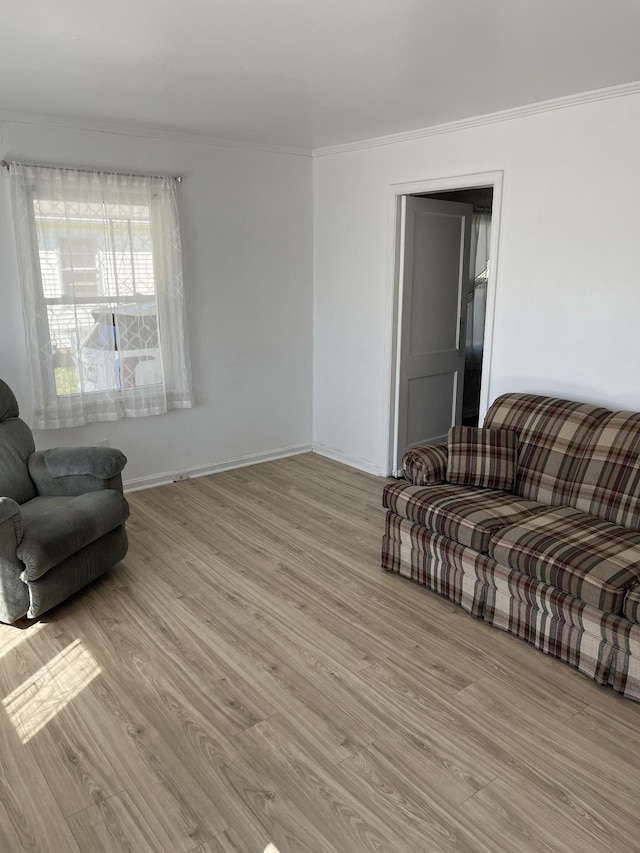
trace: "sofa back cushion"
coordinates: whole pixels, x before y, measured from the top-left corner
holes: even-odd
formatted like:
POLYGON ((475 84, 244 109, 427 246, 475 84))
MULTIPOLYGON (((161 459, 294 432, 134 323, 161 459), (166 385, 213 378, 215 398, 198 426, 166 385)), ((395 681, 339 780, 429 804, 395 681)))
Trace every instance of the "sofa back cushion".
POLYGON ((640 532, 640 413, 622 411, 609 413, 595 431, 576 470, 574 486, 567 502, 570 506, 628 529, 640 532))
POLYGON ((595 430, 611 412, 601 407, 532 394, 510 393, 497 398, 488 411, 484 423, 485 428, 514 430, 518 438, 518 457, 515 494, 527 500, 536 501, 549 506, 568 505, 578 469, 595 430))

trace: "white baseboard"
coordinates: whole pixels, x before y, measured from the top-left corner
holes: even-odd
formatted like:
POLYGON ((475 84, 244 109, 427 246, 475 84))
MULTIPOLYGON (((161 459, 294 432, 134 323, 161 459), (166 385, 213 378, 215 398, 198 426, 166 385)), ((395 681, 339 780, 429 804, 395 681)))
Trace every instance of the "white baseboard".
POLYGON ((179 469, 178 471, 164 472, 123 481, 124 492, 128 492, 151 488, 175 482, 176 475, 180 475, 180 479, 190 479, 239 468, 313 451, 311 445, 297 445, 270 451, 257 453, 196 466, 186 469, 179 469))
POLYGON ((349 456, 341 452, 317 443, 314 443, 312 447, 313 452, 333 460, 365 472, 378 476, 383 476, 380 466, 367 460, 356 457, 349 456))

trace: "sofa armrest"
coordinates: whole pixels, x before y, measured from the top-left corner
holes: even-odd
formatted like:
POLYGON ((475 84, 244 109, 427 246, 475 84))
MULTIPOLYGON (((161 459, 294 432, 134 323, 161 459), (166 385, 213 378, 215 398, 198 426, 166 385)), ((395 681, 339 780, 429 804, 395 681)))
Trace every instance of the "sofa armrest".
POLYGON ((441 443, 411 448, 405 453, 402 459, 402 468, 405 479, 415 485, 432 485, 445 483, 448 457, 448 443, 441 443))
POLYGON ((106 447, 75 447, 71 448, 56 448, 32 453, 27 460, 29 474, 40 496, 74 496, 104 489, 114 489, 122 493, 122 480, 121 473, 127 461, 126 457, 118 450, 106 447))

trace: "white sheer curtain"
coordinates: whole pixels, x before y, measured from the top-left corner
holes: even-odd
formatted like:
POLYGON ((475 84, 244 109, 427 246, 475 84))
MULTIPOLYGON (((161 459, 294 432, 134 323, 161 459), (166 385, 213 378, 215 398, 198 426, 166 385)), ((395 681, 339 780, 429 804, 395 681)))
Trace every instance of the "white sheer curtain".
POLYGON ((467 311, 467 323, 465 357, 466 364, 468 368, 479 370, 482 364, 486 307, 490 244, 491 240, 491 212, 480 212, 472 214, 470 258, 470 269, 472 281, 470 289, 467 311))
POLYGON ((160 414, 175 408, 191 408, 192 398, 175 179, 11 164, 10 168, 13 211, 20 272, 27 345, 34 393, 34 428, 74 427, 91 422, 160 414))

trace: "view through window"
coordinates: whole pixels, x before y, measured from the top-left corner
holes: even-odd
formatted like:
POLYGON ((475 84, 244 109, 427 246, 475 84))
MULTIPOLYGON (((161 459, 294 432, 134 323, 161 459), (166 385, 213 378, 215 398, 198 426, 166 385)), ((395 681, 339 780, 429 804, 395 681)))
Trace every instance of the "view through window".
POLYGON ((56 393, 60 395, 127 388, 163 382, 155 288, 150 217, 148 207, 141 205, 130 205, 127 218, 123 218, 118 206, 86 203, 66 203, 62 212, 58 203, 35 198, 33 202, 38 239, 43 295, 46 306, 54 368, 56 393))

